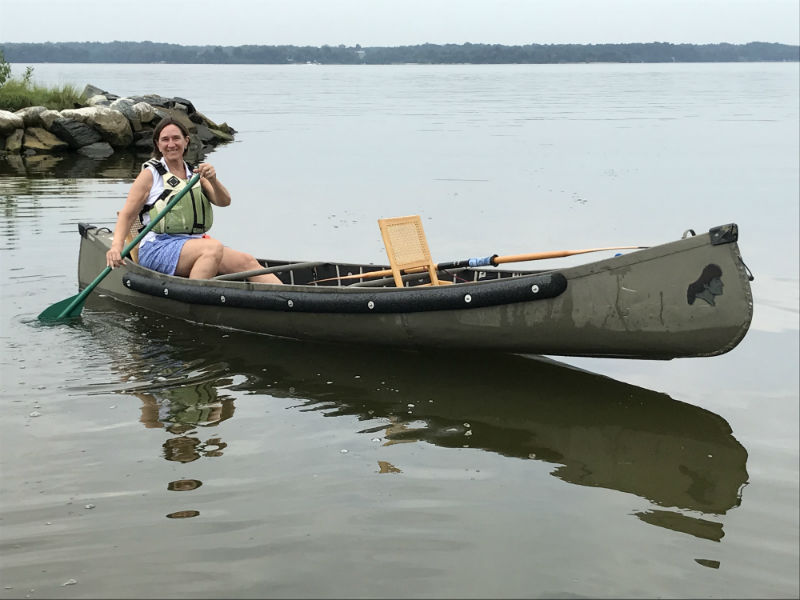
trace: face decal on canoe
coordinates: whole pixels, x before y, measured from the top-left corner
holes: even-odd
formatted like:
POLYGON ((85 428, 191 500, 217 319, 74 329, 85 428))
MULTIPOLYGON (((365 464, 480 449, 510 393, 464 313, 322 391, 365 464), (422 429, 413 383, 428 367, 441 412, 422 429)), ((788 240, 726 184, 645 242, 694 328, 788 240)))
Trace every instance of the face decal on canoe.
POLYGON ((688 304, 692 305, 696 299, 700 298, 710 305, 715 307, 715 296, 723 295, 722 269, 717 265, 712 263, 705 266, 697 280, 690 284, 687 289, 687 298, 688 304))

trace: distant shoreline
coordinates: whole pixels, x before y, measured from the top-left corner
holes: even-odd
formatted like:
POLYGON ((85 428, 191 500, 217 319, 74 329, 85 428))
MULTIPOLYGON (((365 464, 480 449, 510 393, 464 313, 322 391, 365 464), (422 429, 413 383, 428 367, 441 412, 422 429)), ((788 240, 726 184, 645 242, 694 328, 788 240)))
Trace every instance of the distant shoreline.
POLYGON ((312 64, 331 65, 366 64, 378 65, 401 64, 571 64, 594 63, 706 63, 743 62, 800 62, 800 46, 765 42, 752 42, 745 44, 674 44, 663 42, 611 44, 535 44, 511 46, 495 44, 427 44, 391 47, 331 46, 269 46, 265 45, 221 46, 217 45, 195 46, 148 42, 76 42, 2 43, 0 47, 8 63, 127 64, 312 64))
MULTIPOLYGON (((454 62, 450 63, 410 62, 384 63, 366 66, 527 66, 571 66, 584 64, 589 65, 615 65, 628 64, 633 65, 650 64, 654 65, 681 64, 786 64, 800 61, 782 60, 749 60, 745 61, 652 61, 648 62, 638 61, 601 61, 579 62, 543 63, 462 63, 454 62)), ((17 66, 56 65, 60 64, 67 65, 159 65, 214 66, 299 66, 324 66, 320 63, 289 63, 285 64, 271 63, 193 63, 160 61, 154 62, 96 62, 77 61, 73 62, 57 61, 42 61, 36 62, 22 61, 8 63, 17 66)), ((352 66, 344 63, 326 63, 327 66, 352 66)))

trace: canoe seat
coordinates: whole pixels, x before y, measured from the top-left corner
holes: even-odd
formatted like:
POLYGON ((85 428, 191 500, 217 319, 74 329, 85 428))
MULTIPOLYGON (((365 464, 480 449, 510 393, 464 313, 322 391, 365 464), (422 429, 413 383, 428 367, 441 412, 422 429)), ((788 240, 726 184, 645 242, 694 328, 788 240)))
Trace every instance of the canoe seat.
MULTIPOLYGON (((124 241, 124 246, 127 246, 139 233, 144 226, 141 222, 140 217, 137 217, 133 222, 127 235, 124 241)), ((138 244, 132 248, 130 254, 130 258, 133 262, 138 264, 138 252, 139 244, 138 244)))
POLYGON ((427 271, 430 279, 430 284, 435 286, 450 282, 438 280, 436 264, 433 263, 419 215, 381 219, 378 220, 379 225, 389 260, 396 287, 403 287, 402 273, 427 271))

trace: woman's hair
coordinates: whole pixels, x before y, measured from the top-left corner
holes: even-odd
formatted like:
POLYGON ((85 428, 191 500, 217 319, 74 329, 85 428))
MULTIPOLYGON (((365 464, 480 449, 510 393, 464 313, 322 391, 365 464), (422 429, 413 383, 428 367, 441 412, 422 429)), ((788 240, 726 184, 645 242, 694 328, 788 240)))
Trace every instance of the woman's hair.
MULTIPOLYGON (((158 147, 158 140, 162 131, 167 125, 176 125, 182 133, 184 137, 189 138, 189 133, 187 129, 182 123, 171 117, 165 117, 157 124, 153 132, 153 146, 154 146, 152 155, 156 158, 161 158, 162 154, 158 147)), ((184 150, 184 155, 187 152, 189 144, 187 144, 184 150)))
POLYGON ((696 295, 703 291, 706 285, 711 282, 712 279, 722 277, 722 269, 717 265, 712 263, 707 265, 704 268, 699 278, 688 286, 687 291, 687 300, 690 305, 694 302, 696 295))

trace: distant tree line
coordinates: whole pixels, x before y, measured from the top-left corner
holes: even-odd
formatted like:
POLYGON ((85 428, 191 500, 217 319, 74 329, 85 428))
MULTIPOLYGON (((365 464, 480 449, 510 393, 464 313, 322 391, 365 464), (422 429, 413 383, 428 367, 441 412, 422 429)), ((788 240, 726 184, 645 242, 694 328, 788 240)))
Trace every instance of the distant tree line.
POLYGON ((227 46, 188 46, 162 43, 113 41, 108 43, 92 42, 1 43, 0 47, 9 63, 164 63, 189 64, 280 64, 303 63, 334 64, 387 64, 410 63, 433 64, 539 64, 605 62, 631 63, 800 61, 800 46, 760 42, 744 44, 673 44, 665 42, 613 44, 536 44, 509 46, 494 44, 427 44, 394 47, 328 46, 279 46, 257 45, 227 46))

